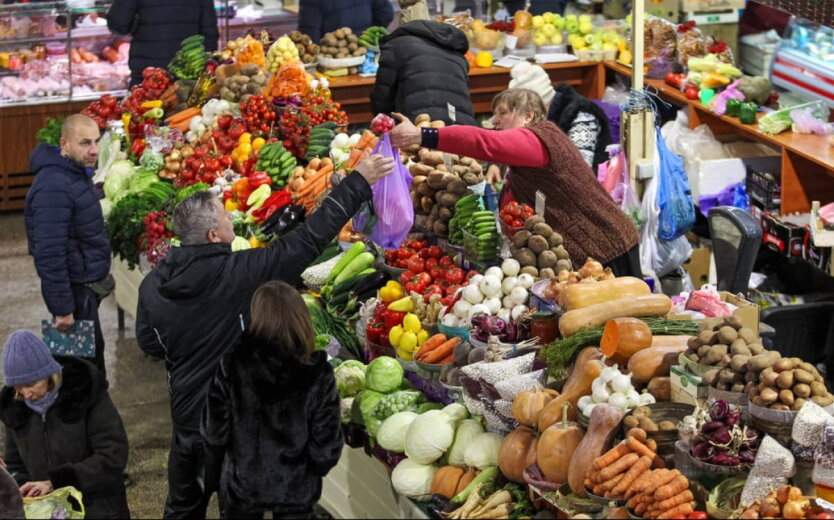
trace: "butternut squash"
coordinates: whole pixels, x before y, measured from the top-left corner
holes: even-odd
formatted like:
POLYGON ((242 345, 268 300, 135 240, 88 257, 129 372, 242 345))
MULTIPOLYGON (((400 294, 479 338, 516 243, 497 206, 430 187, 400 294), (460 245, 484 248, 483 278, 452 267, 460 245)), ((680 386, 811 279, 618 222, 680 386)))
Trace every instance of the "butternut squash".
MULTIPOLYGON (((569 422, 564 412, 562 422, 552 425, 543 432, 538 441, 537 452, 537 464, 542 473, 548 481, 561 485, 567 481, 572 458, 584 435, 582 430, 577 423, 569 422)), ((568 402, 564 402, 563 409, 571 406, 568 402)))
POLYGON ((432 494, 442 495, 448 499, 454 497, 459 483, 465 472, 463 468, 456 466, 452 466, 448 465, 440 468, 435 474, 432 480, 430 488, 432 494))
POLYGON ((600 348, 603 354, 621 366, 626 364, 631 356, 643 349, 651 346, 652 334, 648 325, 639 319, 626 317, 609 320, 605 325, 602 337, 600 341, 600 348))
POLYGON ((548 428, 562 419, 564 402, 568 402, 572 405, 567 412, 567 420, 575 420, 576 415, 575 411, 578 401, 582 396, 591 394, 591 387, 593 380, 599 376, 604 366, 601 361, 602 355, 597 347, 585 347, 577 356, 572 369, 560 395, 548 403, 539 415, 538 426, 540 432, 544 432, 548 428))
POLYGON ((534 429, 528 426, 520 426, 505 437, 502 442, 498 457, 498 465, 502 474, 510 480, 519 483, 525 483, 523 476, 524 470, 537 461, 537 447, 538 439, 534 429))
POLYGON ((462 492, 474 479, 478 475, 479 471, 474 469, 470 468, 460 479, 454 494, 455 497, 462 492))
POLYGON ((572 491, 582 497, 587 496, 584 484, 587 472, 594 460, 606 451, 619 430, 619 426, 624 414, 624 410, 605 404, 599 404, 592 410, 587 431, 581 442, 577 447, 571 460, 568 478, 568 482, 572 491))
POLYGON ((570 284, 562 290, 560 295, 562 307, 568 311, 583 308, 592 305, 622 298, 647 295, 651 294, 651 289, 644 281, 635 277, 620 277, 592 283, 570 284))
POLYGON ((521 392, 514 398, 512 407, 513 413, 513 417, 522 425, 535 427, 538 421, 539 415, 544 407, 552 400, 560 394, 554 390, 542 388, 536 385, 532 390, 521 392))
POLYGON ((562 336, 566 338, 583 328, 594 328, 603 326, 609 320, 622 317, 664 316, 668 314, 671 308, 671 301, 668 296, 660 294, 643 295, 617 299, 595 304, 566 312, 559 320, 559 328, 562 336))
POLYGON ((687 346, 689 339, 693 336, 685 335, 654 335, 652 338, 651 347, 668 346, 687 346))
POLYGON ((654 377, 668 376, 670 372, 671 366, 677 364, 680 353, 688 348, 685 346, 655 347, 651 347, 643 350, 632 356, 628 363, 628 370, 632 375, 632 379, 633 383, 647 383, 654 377))

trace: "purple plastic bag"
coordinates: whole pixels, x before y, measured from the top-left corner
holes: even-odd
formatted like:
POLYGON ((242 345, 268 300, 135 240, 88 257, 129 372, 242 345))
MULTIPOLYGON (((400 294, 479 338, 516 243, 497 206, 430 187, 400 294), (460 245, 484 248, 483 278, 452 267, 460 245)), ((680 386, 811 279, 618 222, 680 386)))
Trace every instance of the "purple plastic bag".
POLYGON ((413 179, 400 159, 399 154, 391 145, 389 135, 387 132, 379 141, 372 154, 380 154, 394 159, 394 171, 372 186, 373 198, 373 215, 369 215, 364 210, 354 217, 354 227, 370 237, 374 242, 387 249, 396 249, 404 240, 412 228, 414 219, 414 210, 409 190, 413 179))

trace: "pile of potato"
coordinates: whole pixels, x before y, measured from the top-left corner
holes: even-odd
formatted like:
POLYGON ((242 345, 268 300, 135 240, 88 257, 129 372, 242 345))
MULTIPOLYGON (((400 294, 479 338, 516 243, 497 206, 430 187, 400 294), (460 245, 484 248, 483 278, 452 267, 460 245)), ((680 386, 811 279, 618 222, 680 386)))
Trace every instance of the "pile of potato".
POLYGON ((632 428, 641 428, 647 432, 668 431, 677 431, 677 424, 670 420, 663 420, 656 423, 652 418, 652 409, 646 406, 641 406, 636 408, 622 420, 629 431, 632 428))
MULTIPOLYGON (((750 387, 748 396, 753 404, 775 410, 788 411, 798 411, 809 399, 818 405, 824 407, 834 404, 834 397, 827 389, 823 379, 814 365, 803 361, 798 358, 788 358, 774 357, 775 361, 772 365, 765 368, 759 373, 759 384, 750 387)), ((778 356, 778 352, 769 352, 774 354, 778 356)))
POLYGON ((234 75, 229 76, 222 80, 222 85, 220 91, 220 95, 221 99, 231 102, 239 102, 244 101, 251 95, 259 94, 265 87, 267 79, 257 64, 251 63, 241 66, 234 75))
MULTIPOLYGON (((446 126, 443 120, 432 121, 430 116, 426 113, 422 113, 415 118, 414 123, 418 128, 427 127, 441 128, 446 126)), ((419 159, 419 153, 424 149, 418 143, 410 146, 400 149, 400 153, 406 163, 409 160, 417 162, 419 159)))
POLYGON ((364 56, 368 49, 358 44, 358 38, 349 27, 344 27, 335 31, 327 33, 322 37, 319 47, 319 55, 330 58, 339 59, 364 56))
POLYGON ((516 232, 511 241, 510 250, 511 255, 519 262, 525 272, 543 278, 552 278, 560 271, 571 271, 572 265, 568 252, 563 246, 563 237, 549 226, 541 216, 535 215, 525 220, 525 229, 516 232))
POLYGON ((412 201, 417 212, 429 214, 425 228, 439 235, 448 235, 448 222, 454 215, 456 203, 464 196, 470 193, 469 186, 481 182, 484 178, 481 165, 475 159, 450 155, 452 167, 450 172, 445 164, 444 153, 422 149, 418 157, 420 162, 412 164, 409 170, 413 176, 411 191, 412 201))
POLYGON ((316 57, 320 51, 319 45, 315 44, 308 35, 304 34, 297 30, 294 30, 287 34, 298 50, 299 57, 304 64, 313 63, 316 61, 316 57))

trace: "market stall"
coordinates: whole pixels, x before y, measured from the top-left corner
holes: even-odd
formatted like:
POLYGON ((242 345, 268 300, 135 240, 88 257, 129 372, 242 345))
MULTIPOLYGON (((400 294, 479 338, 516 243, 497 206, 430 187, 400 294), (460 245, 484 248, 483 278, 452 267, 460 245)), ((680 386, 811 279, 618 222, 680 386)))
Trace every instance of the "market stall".
MULTIPOLYGON (((415 146, 387 151, 393 119, 369 113, 366 96, 374 80, 350 74, 353 67, 369 74, 382 27, 358 35, 345 28, 326 34, 318 46, 298 32, 264 40, 248 36, 229 40, 214 56, 205 53, 201 37, 187 37, 168 69, 150 69, 122 101, 105 95, 84 108, 104 131, 96 180, 103 182, 106 224, 114 252, 118 307, 134 313, 138 283, 177 244, 169 218, 177 204, 196 191, 211 190, 233 216, 233 251, 270 246, 316 210, 333 187, 373 150, 391 154, 400 166, 374 194, 374 214, 396 214, 395 220, 361 211, 303 274, 301 290, 317 334, 316 343, 332 357, 346 441, 340 462, 325 479, 321 502, 335 517, 538 518, 832 518, 830 441, 834 439, 834 403, 830 375, 789 345, 771 345, 761 336, 759 307, 740 296, 706 287, 664 295, 656 276, 619 276, 592 258, 571 258, 576 244, 563 223, 545 219, 546 199, 533 207, 513 201, 497 207, 485 181, 486 165, 472 158, 415 146)), ((744 76, 728 59, 726 48, 664 21, 649 19, 646 38, 649 84, 689 114, 689 126, 727 129, 778 148, 782 157, 782 210, 809 209, 811 198, 831 202, 833 161, 827 135, 801 135, 830 129, 817 103, 773 110, 770 84, 744 76), (651 68, 669 57, 674 40, 676 66, 689 69, 656 78, 651 68)), ((523 12, 509 25, 463 24, 473 46, 472 99, 480 111, 508 82, 508 73, 491 62, 509 35, 523 48, 538 50, 568 41, 580 62, 544 65, 552 81, 567 79, 584 94, 600 97, 608 74, 628 75, 631 58, 624 23, 593 26, 589 18, 533 17, 523 12)), ((694 223, 695 209, 684 167, 656 132, 658 163, 640 201, 620 151, 602 169, 598 180, 658 251, 682 240, 694 223), (661 204, 658 183, 673 194, 661 204)), ((628 114, 651 111, 642 93, 627 96, 628 114)), ((626 130, 627 151, 645 131, 635 126, 626 130)), ((424 113, 414 119, 417 127, 444 127, 424 113)), ((666 263, 673 254, 660 252, 651 261, 666 263)))

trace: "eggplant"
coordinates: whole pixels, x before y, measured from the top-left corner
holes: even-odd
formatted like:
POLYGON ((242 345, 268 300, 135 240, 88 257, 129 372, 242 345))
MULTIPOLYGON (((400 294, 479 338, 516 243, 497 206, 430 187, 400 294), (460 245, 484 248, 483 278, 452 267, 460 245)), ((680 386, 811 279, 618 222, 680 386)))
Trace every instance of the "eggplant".
MULTIPOLYGON (((391 278, 389 274, 381 271, 378 271, 369 275, 363 279, 355 286, 351 289, 350 296, 360 296, 372 290, 375 291, 386 284, 391 278)), ((360 298, 356 298, 362 301, 365 301, 360 298)))
POLYGON ((268 237, 275 235, 281 235, 287 233, 305 219, 306 210, 303 206, 293 205, 288 205, 276 211, 261 225, 261 232, 268 237))

